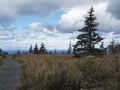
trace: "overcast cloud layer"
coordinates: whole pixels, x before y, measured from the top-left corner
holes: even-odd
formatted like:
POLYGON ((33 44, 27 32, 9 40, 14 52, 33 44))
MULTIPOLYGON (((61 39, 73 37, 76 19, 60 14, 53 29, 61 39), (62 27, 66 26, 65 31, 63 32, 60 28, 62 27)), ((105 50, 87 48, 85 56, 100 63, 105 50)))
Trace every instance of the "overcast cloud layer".
POLYGON ((120 20, 120 9, 119 11, 120 5, 120 0, 109 0, 108 3, 109 3, 108 6, 108 10, 115 18, 120 20))
POLYGON ((0 0, 0 6, 1 10, 0 15, 0 20, 1 24, 3 22, 7 22, 15 19, 16 18, 20 17, 21 16, 26 16, 31 15, 35 16, 34 15, 42 17, 46 17, 50 15, 56 11, 56 10, 65 9, 66 9, 78 6, 91 5, 92 5, 99 2, 103 1, 105 0, 99 0, 101 1, 95 0, 88 0, 90 1, 86 0, 33 0, 35 1, 31 0, 0 0))
POLYGON ((31 43, 37 43, 44 42, 48 44, 48 46, 54 48, 54 47, 58 47, 58 48, 62 45, 66 47, 70 39, 72 39, 74 44, 75 43, 76 31, 84 26, 84 18, 89 10, 91 6, 93 6, 95 10, 95 15, 97 18, 97 22, 99 23, 99 27, 98 28, 100 32, 106 39, 103 41, 107 42, 106 45, 113 39, 111 38, 117 38, 118 42, 120 39, 120 29, 119 31, 120 23, 120 9, 119 11, 120 0, 0 0, 0 9, 1 7, 0 16, 0 26, 1 24, 0 31, 0 39, 1 43, 0 43, 3 48, 9 45, 8 50, 10 47, 17 48, 21 48, 26 49, 31 43), (18 26, 13 24, 13 22, 17 20, 19 18, 26 16, 35 16, 38 18, 42 17, 43 18, 49 18, 49 16, 60 10, 64 11, 65 12, 61 14, 61 17, 59 21, 55 24, 54 25, 50 23, 48 24, 36 21, 28 24, 24 26, 23 27, 21 31, 16 31, 19 30, 18 26), (58 41, 60 40, 66 43, 65 44, 60 44, 58 41), (65 38, 67 39, 65 39, 61 38, 61 36, 65 38), (22 47, 20 46, 23 45, 22 47))

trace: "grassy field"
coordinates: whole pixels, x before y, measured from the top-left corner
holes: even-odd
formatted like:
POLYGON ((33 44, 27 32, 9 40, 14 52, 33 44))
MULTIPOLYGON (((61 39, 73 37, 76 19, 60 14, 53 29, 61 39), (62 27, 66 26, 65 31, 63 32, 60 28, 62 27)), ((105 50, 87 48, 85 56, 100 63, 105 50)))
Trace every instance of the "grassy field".
POLYGON ((119 90, 120 88, 120 55, 110 55, 99 57, 93 57, 75 58, 71 57, 73 56, 67 55, 19 55, 15 57, 16 60, 22 63, 23 72, 23 76, 21 78, 21 82, 22 82, 18 90, 83 90, 81 89, 86 90, 119 90))
POLYGON ((0 59, 0 65, 1 65, 3 61, 0 59))

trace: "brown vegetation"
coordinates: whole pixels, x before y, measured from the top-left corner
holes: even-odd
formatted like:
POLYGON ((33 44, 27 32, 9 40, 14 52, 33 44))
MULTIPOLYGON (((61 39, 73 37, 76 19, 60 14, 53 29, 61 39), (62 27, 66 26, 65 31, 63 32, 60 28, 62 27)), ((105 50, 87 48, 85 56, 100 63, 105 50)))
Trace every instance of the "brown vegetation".
POLYGON ((0 59, 0 63, 1 65, 3 61, 0 59))
POLYGON ((3 62, 3 58, 0 54, 0 64, 4 63, 3 62))
POLYGON ((101 57, 97 58, 95 57, 73 58, 72 56, 68 55, 20 55, 15 57, 15 59, 23 63, 22 64, 23 70, 23 75, 21 79, 21 83, 22 82, 18 90, 81 90, 79 89, 88 90, 119 90, 120 86, 119 87, 120 81, 120 55, 108 55, 101 57))

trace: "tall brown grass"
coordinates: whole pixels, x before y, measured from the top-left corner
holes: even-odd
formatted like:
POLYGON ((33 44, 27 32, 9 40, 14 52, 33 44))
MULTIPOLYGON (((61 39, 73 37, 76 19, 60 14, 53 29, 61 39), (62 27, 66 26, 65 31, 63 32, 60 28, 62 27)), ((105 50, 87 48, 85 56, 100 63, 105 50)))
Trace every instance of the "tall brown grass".
POLYGON ((3 63, 3 59, 1 55, 0 56, 0 65, 3 63))
POLYGON ((18 90, 78 90, 82 89, 87 90, 119 90, 120 88, 119 83, 120 85, 120 55, 108 55, 100 57, 93 57, 75 58, 71 57, 73 56, 67 55, 19 55, 14 58, 22 63, 23 75, 21 79, 21 83, 22 82, 18 90))
POLYGON ((0 59, 0 66, 3 62, 4 61, 0 59))

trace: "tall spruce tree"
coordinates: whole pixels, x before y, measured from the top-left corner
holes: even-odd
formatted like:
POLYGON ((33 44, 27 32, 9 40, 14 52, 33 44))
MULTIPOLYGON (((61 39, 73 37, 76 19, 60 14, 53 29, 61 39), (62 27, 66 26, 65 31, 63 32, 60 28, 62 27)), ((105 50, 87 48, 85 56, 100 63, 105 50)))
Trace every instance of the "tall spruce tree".
POLYGON ((69 47, 67 53, 67 54, 71 54, 72 47, 71 46, 71 42, 70 40, 69 47))
POLYGON ((32 44, 31 44, 29 49, 29 53, 32 54, 33 52, 32 48, 32 44))
POLYGON ((46 54, 47 52, 46 48, 45 47, 44 43, 42 43, 39 51, 40 54, 46 54))
POLYGON ((39 52, 37 44, 35 44, 34 51, 33 52, 34 54, 38 54, 39 52))
POLYGON ((0 54, 4 53, 3 52, 3 51, 0 47, 0 54))
POLYGON ((96 44, 102 40, 104 39, 96 32, 97 30, 98 23, 94 20, 96 20, 96 18, 93 13, 94 11, 93 7, 91 7, 89 11, 87 16, 85 18, 85 22, 84 20, 85 25, 82 29, 78 30, 81 34, 80 33, 77 37, 78 40, 75 46, 77 46, 73 49, 76 49, 74 50, 80 53, 84 53, 82 52, 89 54, 93 54, 95 51, 95 44, 96 44))

